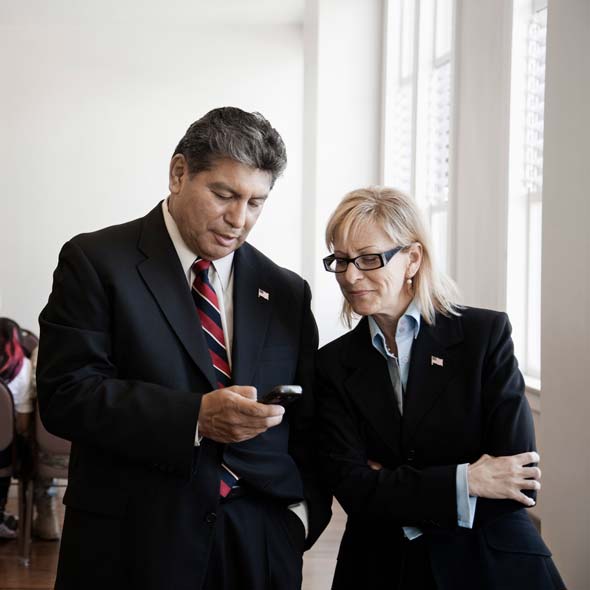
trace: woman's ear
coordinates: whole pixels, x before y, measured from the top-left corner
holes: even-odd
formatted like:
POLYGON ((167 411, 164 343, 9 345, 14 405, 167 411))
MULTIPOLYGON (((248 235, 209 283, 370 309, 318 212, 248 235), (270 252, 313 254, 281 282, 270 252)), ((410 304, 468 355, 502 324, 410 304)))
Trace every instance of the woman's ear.
POLYGON ((419 242, 415 242, 409 247, 408 254, 408 264, 406 272, 406 279, 413 278, 416 274, 420 267, 422 262, 423 250, 422 246, 419 242))

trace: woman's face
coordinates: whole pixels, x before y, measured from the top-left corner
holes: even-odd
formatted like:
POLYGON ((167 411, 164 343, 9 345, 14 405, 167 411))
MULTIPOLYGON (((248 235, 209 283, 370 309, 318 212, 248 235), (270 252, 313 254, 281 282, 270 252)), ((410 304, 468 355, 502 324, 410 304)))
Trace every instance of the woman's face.
MULTIPOLYGON (((372 315, 398 319, 410 303, 412 295, 406 284, 407 279, 414 276, 421 262, 421 244, 414 244, 411 248, 399 252, 383 267, 373 270, 363 271, 350 262, 345 272, 335 274, 343 295, 356 313, 363 316, 372 315)), ((334 244, 334 255, 350 258, 366 254, 383 253, 397 246, 380 226, 367 222, 359 227, 354 236, 349 236, 345 243, 337 234, 334 244)))

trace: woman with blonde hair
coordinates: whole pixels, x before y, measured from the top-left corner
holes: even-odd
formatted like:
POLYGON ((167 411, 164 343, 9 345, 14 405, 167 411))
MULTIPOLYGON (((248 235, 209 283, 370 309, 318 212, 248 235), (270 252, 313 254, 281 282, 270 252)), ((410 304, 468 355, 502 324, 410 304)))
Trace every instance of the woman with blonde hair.
POLYGON ((321 435, 321 452, 327 481, 349 517, 340 548, 333 586, 335 590, 363 587, 412 590, 511 589, 560 589, 564 587, 548 550, 526 512, 540 487, 532 416, 524 394, 524 382, 513 353, 509 321, 505 313, 459 306, 457 291, 452 281, 437 269, 425 224, 413 200, 395 189, 375 187, 353 191, 344 197, 330 218, 325 235, 331 254, 324 259, 325 270, 334 273, 344 297, 343 318, 350 328, 355 317, 361 318, 356 328, 321 349, 318 359, 316 391, 321 435))

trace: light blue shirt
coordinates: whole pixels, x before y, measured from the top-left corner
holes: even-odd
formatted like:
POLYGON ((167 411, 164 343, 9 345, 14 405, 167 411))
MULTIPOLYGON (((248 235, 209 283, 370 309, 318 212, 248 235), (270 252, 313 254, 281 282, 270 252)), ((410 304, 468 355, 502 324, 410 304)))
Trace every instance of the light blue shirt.
MULTIPOLYGON (((419 333, 421 321, 421 315, 417 303, 413 300, 397 323, 395 340, 398 354, 397 358, 389 349, 384 336, 376 321, 370 315, 368 320, 372 343, 373 347, 386 359, 391 381, 396 394, 398 407, 401 415, 403 415, 403 398, 395 384, 399 376, 403 392, 407 386, 412 346, 419 333)), ((472 528, 476 510, 477 497, 468 495, 467 464, 457 465, 456 476, 456 495, 458 526, 465 528, 472 528)), ((422 531, 416 527, 403 527, 404 533, 408 539, 412 540, 422 535, 422 531)))

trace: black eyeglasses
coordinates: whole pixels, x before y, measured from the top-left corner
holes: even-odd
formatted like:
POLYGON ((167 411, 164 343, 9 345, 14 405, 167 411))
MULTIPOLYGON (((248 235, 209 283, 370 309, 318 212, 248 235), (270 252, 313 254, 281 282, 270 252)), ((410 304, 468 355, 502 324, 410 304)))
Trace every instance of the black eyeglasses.
POLYGON ((399 246, 382 253, 376 253, 364 254, 353 258, 339 257, 332 254, 323 259, 324 267, 326 271, 334 273, 342 273, 346 271, 349 263, 353 263, 359 270, 364 271, 374 270, 383 267, 400 251, 410 246, 399 246))

